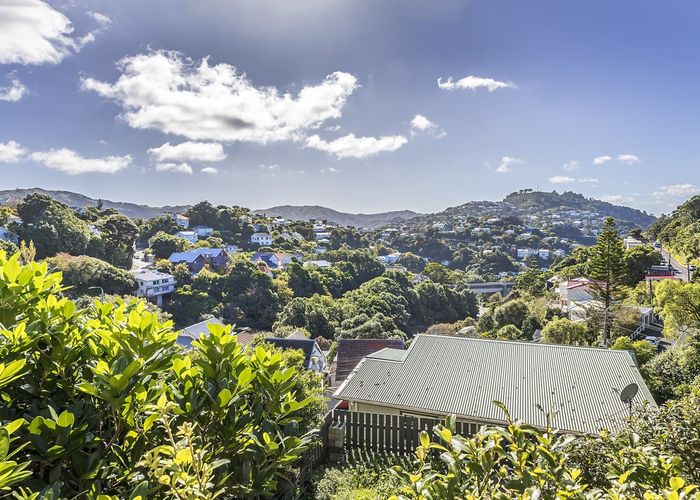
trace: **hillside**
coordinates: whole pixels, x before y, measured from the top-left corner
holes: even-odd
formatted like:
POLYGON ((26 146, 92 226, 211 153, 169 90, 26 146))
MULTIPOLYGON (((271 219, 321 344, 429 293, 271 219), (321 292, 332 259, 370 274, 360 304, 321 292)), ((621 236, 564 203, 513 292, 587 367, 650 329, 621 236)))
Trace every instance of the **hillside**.
MULTIPOLYGON (((36 193, 45 194, 70 207, 82 207, 97 206, 98 200, 75 192, 54 190, 46 190, 39 188, 29 188, 27 189, 0 190, 0 204, 5 205, 12 205, 16 204, 29 194, 36 193)), ((189 207, 184 205, 157 207, 124 202, 117 202, 106 200, 102 200, 104 208, 111 208, 126 216, 134 218, 150 218, 170 212, 182 213, 189 207)))
POLYGON ((326 207, 318 206, 299 206, 285 205, 262 209, 254 210, 255 213, 263 213, 269 216, 281 217, 292 220, 307 220, 311 219, 326 220, 344 226, 349 226, 369 228, 374 228, 396 223, 408 219, 415 217, 420 214, 409 210, 395 211, 371 214, 356 214, 340 212, 326 207))

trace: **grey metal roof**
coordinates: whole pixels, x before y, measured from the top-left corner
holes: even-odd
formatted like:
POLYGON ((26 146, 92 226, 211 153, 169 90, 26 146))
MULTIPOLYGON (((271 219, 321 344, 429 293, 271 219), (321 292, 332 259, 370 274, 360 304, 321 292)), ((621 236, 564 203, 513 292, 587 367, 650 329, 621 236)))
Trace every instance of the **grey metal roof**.
MULTIPOLYGON (((540 427, 546 426, 546 415, 536 408, 538 404, 547 412, 557 412, 552 421, 555 428, 576 433, 595 433, 603 428, 614 429, 621 425, 628 413, 628 407, 619 400, 619 392, 630 383, 636 383, 640 390, 632 403, 636 405, 646 400, 655 405, 653 398, 640 374, 633 357, 627 351, 428 335, 417 335, 402 360, 379 359, 375 356, 366 356, 334 394, 339 399, 442 415, 455 414, 462 419, 486 423, 502 423, 505 419, 503 412, 491 402, 495 400, 505 403, 512 417, 540 427)), ((389 358, 398 353, 380 353, 380 357, 389 358)))
POLYGON ((403 349, 385 348, 370 354, 366 356, 367 358, 380 359, 391 361, 403 361, 404 357, 408 351, 403 349))

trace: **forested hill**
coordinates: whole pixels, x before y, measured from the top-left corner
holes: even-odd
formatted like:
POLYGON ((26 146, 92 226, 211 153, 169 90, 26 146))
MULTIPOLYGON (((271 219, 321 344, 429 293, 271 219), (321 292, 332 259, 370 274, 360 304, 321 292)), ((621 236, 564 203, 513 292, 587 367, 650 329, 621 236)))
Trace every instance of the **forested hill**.
POLYGON ((420 215, 415 212, 409 210, 395 211, 371 214, 356 214, 340 212, 326 207, 318 206, 299 206, 286 205, 256 210, 255 213, 263 213, 268 216, 281 217, 292 220, 307 220, 311 219, 324 220, 335 223, 342 226, 349 226, 369 228, 374 228, 401 222, 402 221, 420 215))
MULTIPOLYGON (((75 192, 55 190, 47 190, 40 188, 30 188, 26 189, 0 190, 0 205, 15 205, 25 197, 30 194, 35 193, 45 194, 70 207, 76 208, 93 207, 98 204, 98 199, 92 198, 75 192)), ((124 202, 117 202, 106 200, 102 200, 104 209, 113 209, 126 216, 134 218, 152 218, 167 213, 182 213, 189 207, 184 205, 156 207, 124 202)))
POLYGON ((553 192, 543 192, 527 190, 523 190, 509 194, 503 201, 523 210, 533 211, 551 209, 596 211, 603 216, 611 216, 620 221, 625 221, 646 228, 656 220, 655 216, 639 210, 591 198, 587 198, 581 194, 568 191, 561 193, 553 192))

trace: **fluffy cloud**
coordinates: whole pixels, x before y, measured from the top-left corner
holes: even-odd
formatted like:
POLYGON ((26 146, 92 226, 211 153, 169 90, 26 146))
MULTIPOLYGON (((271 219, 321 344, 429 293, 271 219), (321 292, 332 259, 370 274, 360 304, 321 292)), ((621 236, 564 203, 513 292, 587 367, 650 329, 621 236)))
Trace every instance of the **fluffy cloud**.
POLYGON ((155 169, 158 172, 172 172, 179 173, 192 174, 194 169, 188 164, 183 162, 181 163, 160 163, 156 164, 155 169))
POLYGON ((185 162, 192 161, 213 162, 222 161, 227 157, 221 144, 216 143, 188 142, 172 145, 168 141, 159 147, 149 149, 148 152, 158 162, 185 162))
POLYGON ((280 167, 278 164, 264 165, 266 164, 262 164, 258 165, 258 169, 259 169, 266 172, 275 173, 279 171, 280 171, 280 167))
POLYGON ((526 161, 522 159, 514 157, 507 156, 503 156, 500 164, 496 168, 496 172, 501 173, 507 173, 511 171, 511 167, 515 165, 522 164, 526 163, 526 161))
POLYGON ((686 183, 682 184, 679 184, 663 186, 651 194, 656 198, 673 197, 688 197, 700 193, 700 188, 690 183, 686 183))
POLYGON ((490 78, 479 77, 470 75, 455 81, 450 77, 443 81, 442 78, 438 78, 437 83, 439 88, 446 90, 464 89, 471 90, 475 90, 481 88, 487 88, 489 92, 492 92, 499 89, 510 88, 514 89, 517 88, 513 83, 509 82, 498 81, 490 78))
POLYGON ((320 84, 303 87, 295 96, 288 93, 280 93, 275 87, 255 87, 245 74, 240 74, 235 67, 227 64, 210 65, 206 58, 197 64, 178 53, 159 51, 123 58, 118 65, 122 75, 112 84, 89 78, 82 80, 82 87, 114 101, 122 107, 124 120, 133 128, 158 130, 195 140, 267 142, 302 139, 307 130, 318 128, 327 120, 339 118, 347 99, 358 86, 355 76, 340 71, 328 75, 320 84))
POLYGON ((570 160, 563 165, 562 169, 566 171, 574 171, 579 169, 580 165, 578 161, 576 160, 570 160))
POLYGON ((606 163, 612 160, 612 157, 607 155, 602 155, 604 156, 599 156, 593 159, 593 164, 596 165, 601 165, 606 163))
POLYGON ((426 132, 438 138, 443 138, 447 133, 436 124, 423 115, 419 114, 416 114, 410 123, 411 135, 416 135, 417 133, 426 132))
POLYGON ((607 195, 600 198, 602 199, 600 200, 615 204, 624 203, 631 203, 635 201, 635 199, 633 196, 619 195, 607 195))
POLYGON ((64 148, 60 149, 54 149, 44 152, 36 152, 31 154, 31 159, 42 164, 47 167, 72 175, 87 173, 115 173, 125 168, 130 164, 132 159, 130 155, 122 156, 110 156, 102 158, 84 158, 74 151, 64 148))
POLYGON ((27 89, 18 79, 13 79, 8 86, 0 87, 0 101, 12 102, 16 102, 23 98, 27 91, 27 89))
POLYGON ((553 184, 562 184, 585 183, 599 183, 599 179, 587 177, 578 178, 567 176, 556 175, 549 178, 549 182, 553 184))
POLYGON ((6 143, 0 143, 0 163, 16 163, 25 155, 27 151, 20 146, 16 141, 10 141, 6 143))
POLYGON ((406 137, 402 135, 393 136, 369 137, 357 137, 352 133, 329 142, 322 139, 317 135, 307 138, 305 145, 307 147, 323 151, 329 154, 333 154, 340 158, 365 158, 373 156, 383 152, 389 152, 397 150, 408 142, 406 137))
POLYGON ((214 167, 209 166, 201 169, 201 172, 207 174, 216 174, 219 172, 218 169, 214 167))
POLYGON ((641 161, 639 157, 633 154, 621 154, 616 157, 616 158, 619 162, 630 165, 640 163, 641 161))
MULTIPOLYGON (((74 37, 72 25, 70 19, 47 3, 40 0, 12 0, 7 2, 0 3, 0 64, 11 64, 16 63, 25 65, 52 64, 60 63, 66 57, 77 52, 85 45, 93 41, 98 30, 88 33, 82 37, 74 37)), ((93 16, 100 24, 100 29, 104 29, 104 19, 100 20, 93 16)), ((101 18, 109 19, 100 14, 101 18)))

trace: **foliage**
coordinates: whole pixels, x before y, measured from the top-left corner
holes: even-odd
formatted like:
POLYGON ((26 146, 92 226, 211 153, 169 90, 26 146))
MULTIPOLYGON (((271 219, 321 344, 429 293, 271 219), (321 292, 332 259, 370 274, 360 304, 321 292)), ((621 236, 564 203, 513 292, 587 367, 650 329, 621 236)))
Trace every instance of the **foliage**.
POLYGON ((665 333, 671 337, 676 337, 680 334, 691 329, 700 330, 700 284, 683 282, 675 280, 663 280, 654 286, 654 307, 663 320, 665 333))
POLYGON ((693 385, 697 386, 700 381, 700 342, 697 331, 675 345, 656 356, 643 366, 643 373, 647 384, 657 400, 662 402, 682 395, 688 392, 693 385))
POLYGON ((189 242, 181 238, 165 233, 161 231, 155 234, 149 241, 149 246, 156 258, 167 259, 172 253, 181 252, 187 249, 190 244, 189 242))
POLYGON ((87 254, 100 259, 106 261, 115 266, 127 269, 131 268, 134 252, 134 246, 138 233, 138 228, 129 218, 119 214, 112 214, 103 219, 98 221, 97 226, 100 232, 100 234, 92 238, 88 245, 87 254))
POLYGON ((292 486, 294 462, 309 444, 313 434, 304 432, 301 417, 310 400, 301 398, 298 370, 285 362, 283 356, 262 346, 244 351, 229 327, 212 326, 210 334, 193 343, 194 350, 184 353, 175 344, 176 335, 170 323, 161 323, 140 301, 107 303, 95 301, 85 309, 77 309, 74 303, 62 296, 61 273, 49 273, 47 263, 20 264, 18 255, 8 258, 0 252, 0 385, 4 384, 0 418, 11 425, 0 431, 0 456, 11 434, 12 457, 6 452, 0 467, 9 474, 0 477, 0 488, 11 486, 27 495, 48 489, 52 498, 109 495, 119 498, 170 497, 195 498, 271 496, 292 486))
POLYGON ((460 499, 477 498, 522 499, 539 498, 695 498, 697 486, 687 483, 681 476, 680 458, 663 453, 653 447, 640 445, 637 437, 621 443, 613 450, 599 457, 607 472, 601 487, 592 487, 584 481, 582 471, 566 453, 575 437, 555 434, 551 429, 543 432, 517 421, 512 420, 503 406, 498 403, 506 413, 508 424, 504 428, 484 426, 475 436, 469 438, 454 434, 454 416, 447 418, 444 425, 437 425, 433 431, 437 441, 431 441, 429 434, 424 430, 420 437, 421 444, 416 451, 416 462, 414 467, 408 469, 398 466, 392 469, 403 485, 397 498, 403 499, 455 498, 460 499))
POLYGON ((548 343, 572 345, 588 345, 592 340, 589 335, 585 323, 571 321, 567 318, 555 318, 545 325, 542 331, 542 342, 548 343))
POLYGON ((611 345, 609 349, 620 350, 625 350, 632 351, 635 355, 638 365, 643 366, 656 355, 656 349, 650 342, 643 340, 634 341, 625 336, 618 337, 611 345))
POLYGON ((64 285, 70 287, 71 295, 81 295, 85 294, 94 295, 102 293, 120 295, 132 293, 137 289, 137 281, 132 274, 99 259, 86 256, 74 256, 63 253, 45 260, 51 269, 62 273, 64 285))

